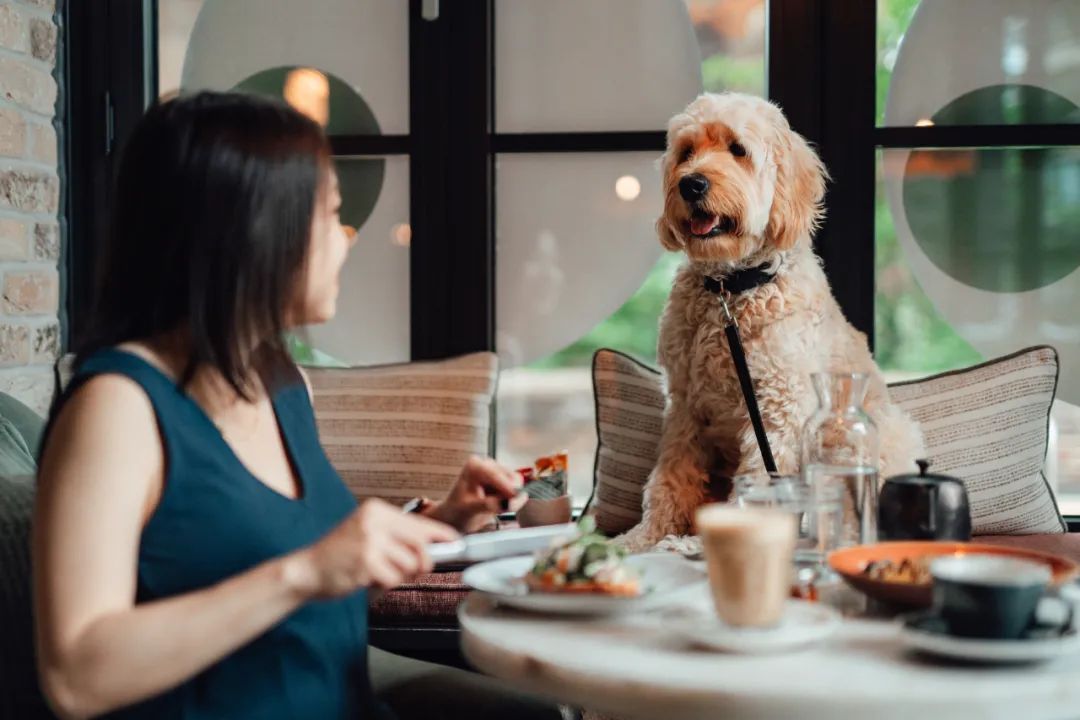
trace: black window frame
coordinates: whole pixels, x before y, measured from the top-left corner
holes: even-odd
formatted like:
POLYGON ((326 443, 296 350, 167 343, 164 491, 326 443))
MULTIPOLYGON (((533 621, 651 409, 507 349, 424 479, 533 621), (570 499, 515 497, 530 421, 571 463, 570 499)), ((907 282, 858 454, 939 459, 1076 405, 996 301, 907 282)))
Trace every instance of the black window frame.
MULTIPOLYGON (((410 133, 398 135, 336 135, 330 139, 334 157, 408 155, 410 162, 410 353, 413 360, 434 359, 470 352, 495 349, 495 155, 513 153, 663 151, 665 131, 628 132, 497 133, 494 126, 494 0, 442 3, 436 21, 422 19, 422 0, 409 0, 410 133)), ((70 3, 65 11, 71 57, 69 83, 75 88, 67 123, 73 132, 70 177, 74 192, 67 213, 70 223, 70 255, 65 276, 67 288, 65 338, 71 338, 83 326, 92 284, 92 262, 103 241, 118 150, 138 118, 157 93, 156 42, 156 0, 103 0, 99 3, 70 3)))
POLYGON ((768 84, 770 97, 783 107, 793 127, 815 144, 832 177, 826 200, 827 216, 814 242, 840 305, 853 325, 866 334, 873 348, 874 336, 874 213, 877 152, 888 149, 903 149, 1080 146, 1080 124, 880 126, 876 123, 877 0, 769 0, 769 59, 768 84))
POLYGON ((61 341, 65 351, 71 348, 73 339, 84 326, 94 283, 95 259, 104 241, 112 198, 112 184, 119 147, 145 110, 157 71, 152 28, 157 26, 154 0, 63 0, 57 5, 62 27, 58 74, 62 77, 63 118, 61 168, 64 190, 61 225, 64 231, 61 265, 61 341))
MULTIPOLYGON (((436 21, 422 19, 422 0, 409 0, 410 132, 406 135, 350 135, 331 138, 335 155, 408 155, 410 160, 410 334, 412 359, 430 359, 495 348, 496 217, 495 158, 500 153, 664 151, 664 129, 635 132, 499 133, 494 122, 495 0, 440 3, 436 21)), ((832 176, 826 200, 827 217, 815 241, 835 296, 851 323, 874 343, 874 213, 877 152, 892 148, 952 148, 1080 145, 1080 125, 878 127, 876 121, 877 0, 767 0, 767 86, 769 97, 782 107, 794 128, 814 143, 832 176)), ((107 213, 115 152, 156 91, 156 30, 156 0, 67 1, 63 5, 68 111, 65 124, 67 180, 64 344, 86 315, 91 260, 100 244, 107 213)), ((1080 528, 1080 519, 1071 519, 1070 529, 1080 528)))

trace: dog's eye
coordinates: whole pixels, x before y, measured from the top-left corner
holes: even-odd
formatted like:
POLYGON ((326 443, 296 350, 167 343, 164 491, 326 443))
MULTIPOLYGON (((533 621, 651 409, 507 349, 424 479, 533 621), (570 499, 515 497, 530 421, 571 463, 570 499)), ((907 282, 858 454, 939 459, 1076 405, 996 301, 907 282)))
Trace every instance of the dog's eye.
POLYGON ((745 147, 741 144, 737 142, 730 143, 729 149, 733 156, 738 157, 745 157, 747 154, 745 147))
POLYGON ((684 163, 689 160, 692 156, 694 152, 694 147, 691 145, 685 148, 680 152, 679 157, 679 162, 684 163))

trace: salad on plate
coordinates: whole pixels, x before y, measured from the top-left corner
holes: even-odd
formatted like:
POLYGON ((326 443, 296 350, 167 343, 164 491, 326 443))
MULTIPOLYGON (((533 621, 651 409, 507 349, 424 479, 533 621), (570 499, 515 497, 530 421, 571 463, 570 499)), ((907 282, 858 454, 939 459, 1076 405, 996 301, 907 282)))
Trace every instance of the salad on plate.
POLYGON ((523 579, 531 591, 562 593, 589 593, 623 597, 637 597, 643 593, 640 573, 625 562, 627 553, 604 536, 595 531, 595 521, 589 516, 579 522, 581 533, 576 539, 556 545, 537 554, 534 564, 523 579))

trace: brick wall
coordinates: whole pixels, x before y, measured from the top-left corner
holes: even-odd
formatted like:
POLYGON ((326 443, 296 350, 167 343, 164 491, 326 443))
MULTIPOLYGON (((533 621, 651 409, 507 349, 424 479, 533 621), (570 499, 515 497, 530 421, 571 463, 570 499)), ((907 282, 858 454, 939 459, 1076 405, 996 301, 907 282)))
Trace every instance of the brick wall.
POLYGON ((60 247, 58 226, 59 180, 57 173, 57 137, 55 132, 57 87, 54 75, 59 30, 54 20, 55 0, 0 0, 0 391, 10 393, 40 412, 46 411, 53 389, 51 368, 59 349, 59 281, 57 267, 60 247))

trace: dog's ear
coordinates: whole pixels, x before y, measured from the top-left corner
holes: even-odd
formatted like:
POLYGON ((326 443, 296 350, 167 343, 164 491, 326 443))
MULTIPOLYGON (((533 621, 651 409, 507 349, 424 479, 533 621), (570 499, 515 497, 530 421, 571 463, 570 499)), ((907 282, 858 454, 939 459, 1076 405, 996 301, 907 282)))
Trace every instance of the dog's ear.
POLYGON ((677 251, 683 249, 682 243, 678 240, 669 224, 663 215, 656 222, 656 231, 662 246, 669 251, 677 251))
POLYGON ((766 238, 776 249, 783 250, 791 249, 802 237, 810 237, 817 228, 824 215, 823 201, 828 174, 821 160, 803 137, 789 129, 778 129, 777 138, 773 146, 777 171, 773 200, 765 233, 766 238))

